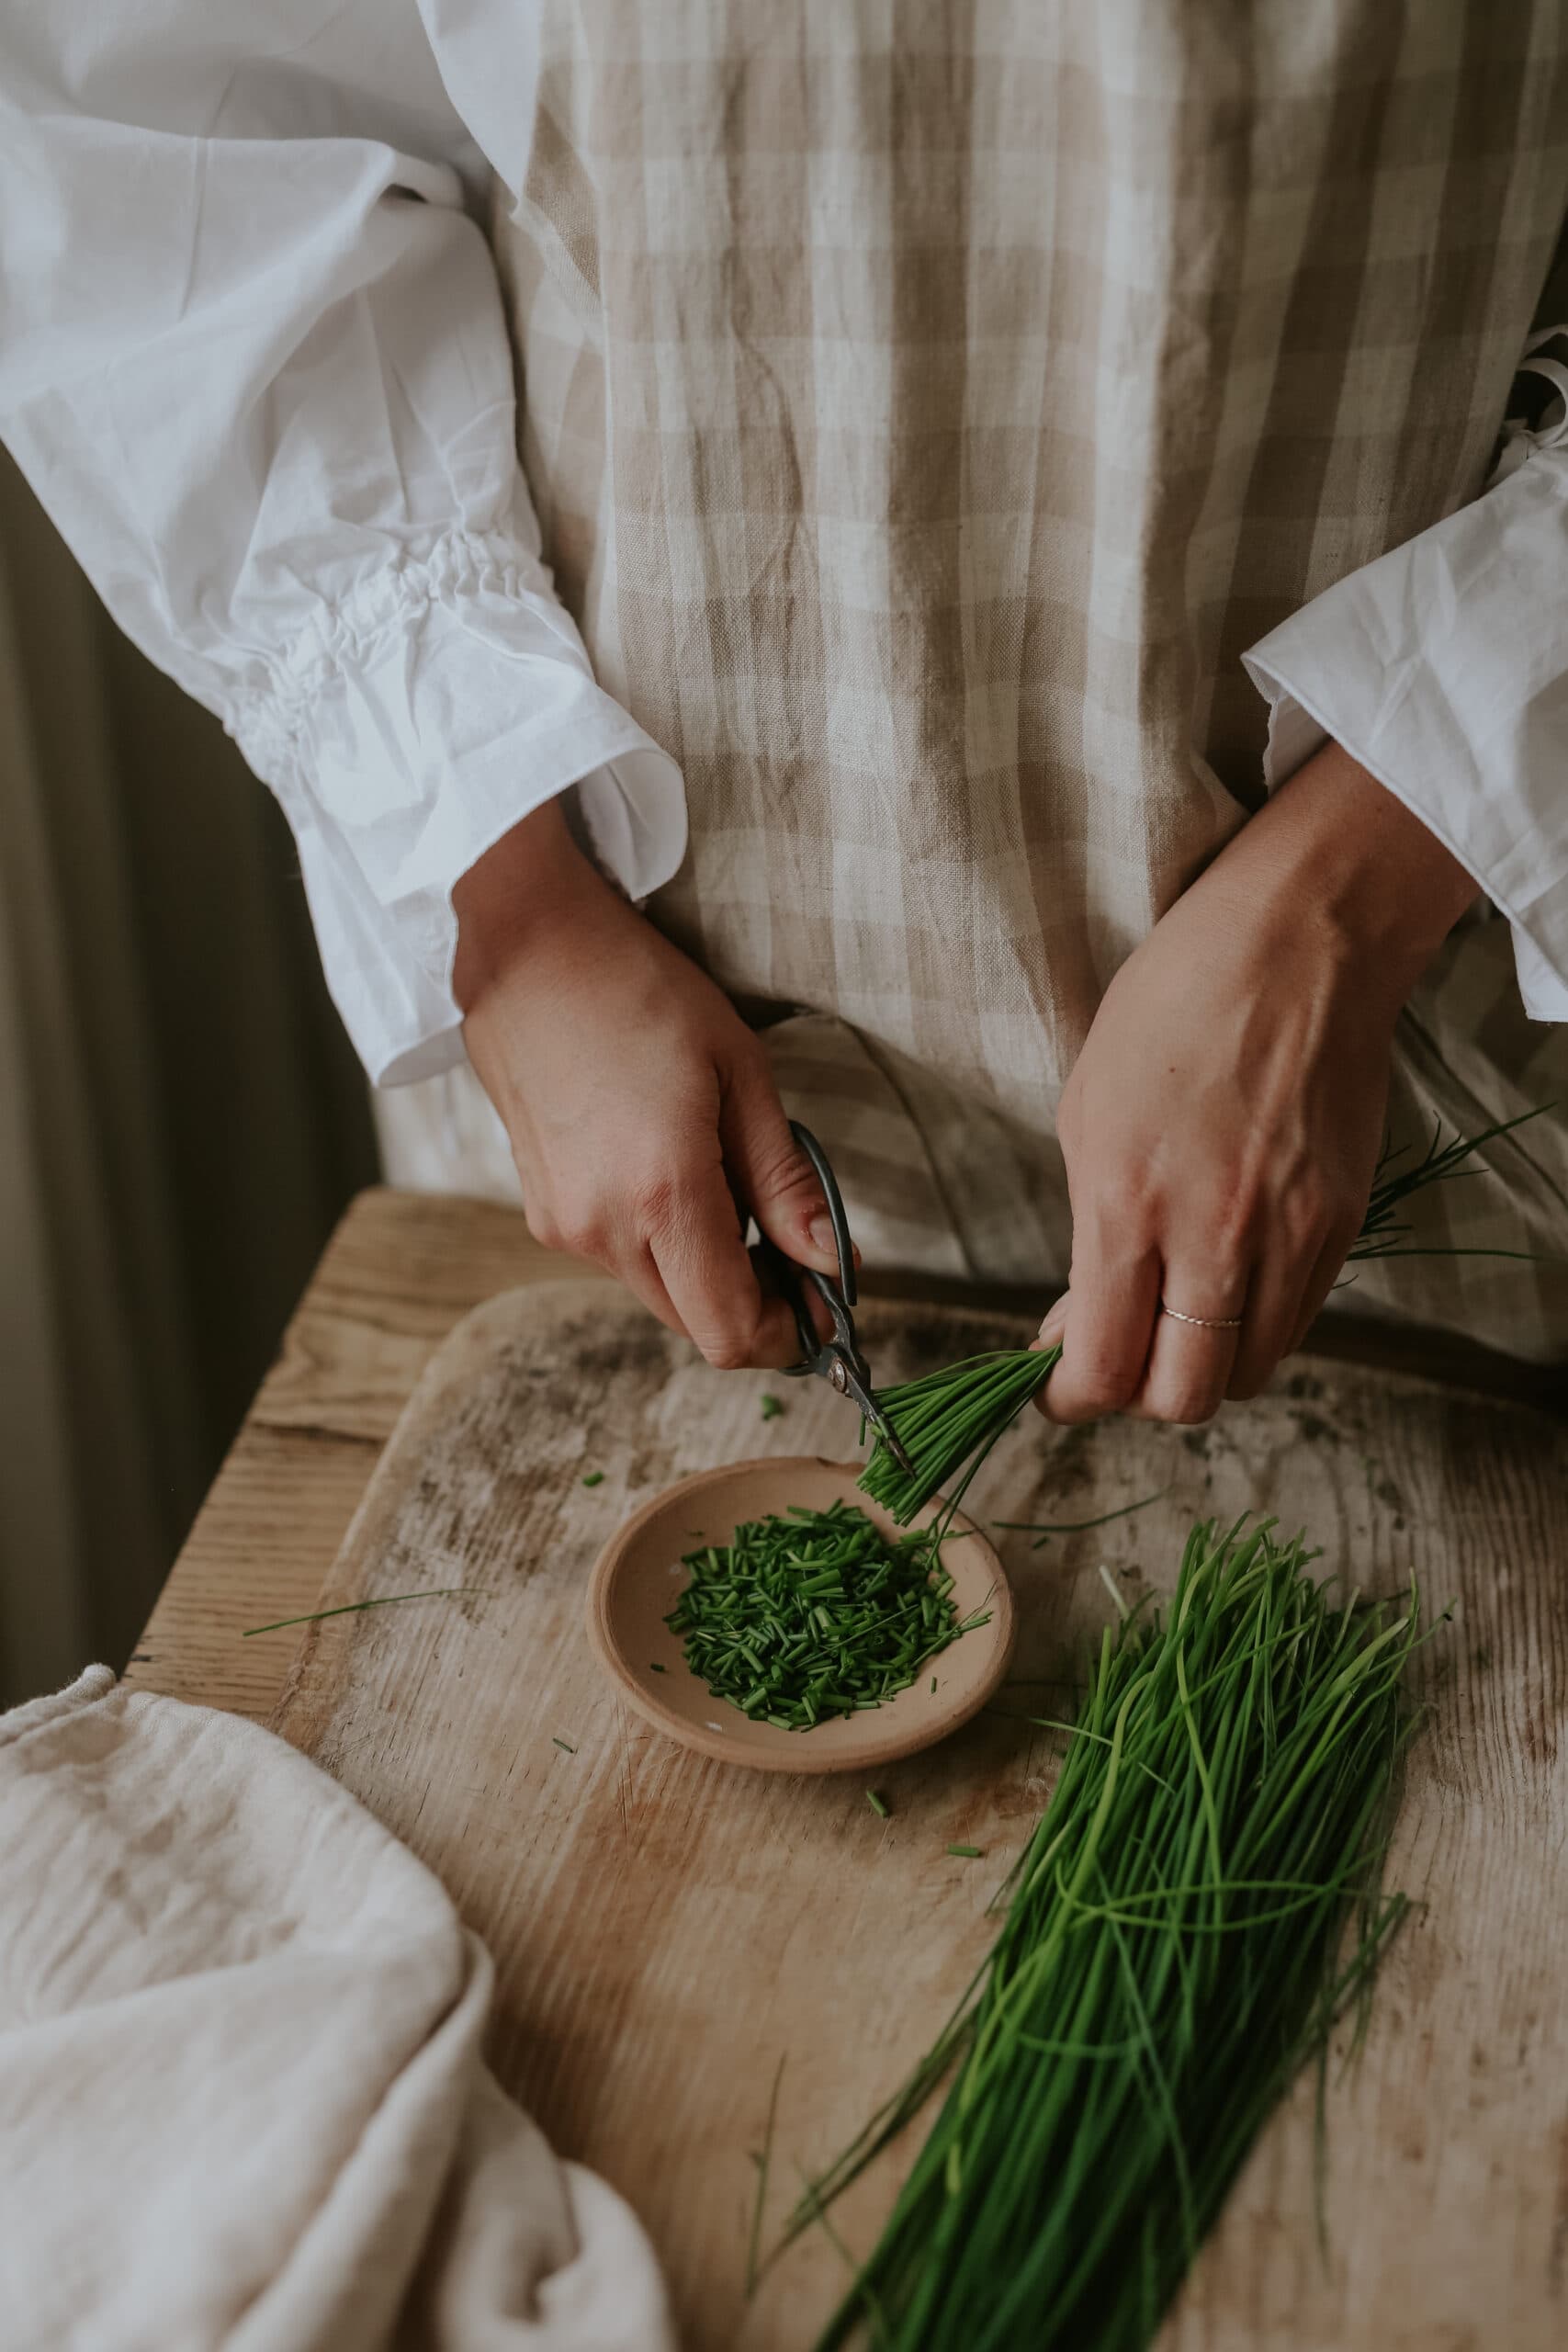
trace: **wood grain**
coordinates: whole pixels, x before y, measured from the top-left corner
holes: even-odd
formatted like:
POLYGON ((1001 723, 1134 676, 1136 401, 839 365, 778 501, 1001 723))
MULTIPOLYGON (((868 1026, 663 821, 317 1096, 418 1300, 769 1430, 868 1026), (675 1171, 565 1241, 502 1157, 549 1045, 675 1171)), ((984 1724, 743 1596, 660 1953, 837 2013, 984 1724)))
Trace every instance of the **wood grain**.
POLYGON ((192 1529, 124 1673, 127 1683, 265 1721, 275 1707, 302 1636, 298 1628, 245 1641, 244 1629, 313 1610, 382 1447, 430 1357, 466 1312, 500 1290, 561 1276, 564 1262, 534 1240, 518 1213, 490 1204, 375 1188, 356 1197, 332 1239, 242 1430, 192 1529))
MULTIPOLYGON (((1159 1493, 1137 1516, 1078 1534, 1006 1539, 1023 1632, 1004 1709, 881 1779, 893 1817, 878 1822, 857 1788, 751 1777, 677 1750, 623 1708, 593 1668, 580 1624, 586 1567, 620 1517, 671 1477, 740 1454, 844 1450, 846 1409, 818 1383, 790 1388, 784 1419, 761 1421, 761 1375, 715 1375, 612 1289, 567 1285, 496 1300, 457 1333, 429 1374, 380 1465, 323 1598, 333 1600, 458 1582, 472 1597, 340 1618, 305 1631, 277 1721, 436 1868, 499 1963, 494 2063, 562 2148, 598 2166, 634 2199, 661 2250, 692 2352, 805 2352, 839 2285, 836 2256, 815 2236, 789 2253, 749 2307, 740 2293, 752 2167, 775 2065, 784 2058, 769 2233, 807 2165, 832 2155, 930 2039, 994 1931, 984 1911, 1048 1793, 1057 1737, 1022 1719, 1072 1704, 1061 1684, 1111 1606, 1097 1566, 1107 1559, 1123 1593, 1168 1588, 1191 1518, 1255 1510, 1301 1523, 1367 1588, 1390 1589, 1416 1569, 1431 1600, 1461 1613, 1425 1655, 1434 1716, 1414 1752, 1390 1878, 1424 1899, 1389 1962, 1362 2063, 1329 2097, 1325 2263, 1314 2229, 1312 2100, 1304 2090, 1265 2137, 1166 2333, 1167 2352, 1541 2352, 1564 2341, 1568 2222, 1568 2005, 1559 1952, 1568 1905, 1568 1769, 1562 1737, 1568 1663, 1568 1450, 1561 1426, 1529 1410, 1342 1365, 1294 1370, 1209 1430, 1184 1433, 1137 1424, 1009 1437, 987 1476, 986 1515, 1070 1522, 1159 1493), (982 1846, 981 1864, 947 1858, 949 1841, 982 1846)), ((1009 1319, 879 1303, 862 1322, 879 1374, 894 1377, 1021 1334, 1009 1319)), ((851 2245, 866 2245, 911 2148, 863 2180, 839 2215, 851 2245)), ((363 1448, 375 1412, 340 1361, 346 1436, 363 1448)))

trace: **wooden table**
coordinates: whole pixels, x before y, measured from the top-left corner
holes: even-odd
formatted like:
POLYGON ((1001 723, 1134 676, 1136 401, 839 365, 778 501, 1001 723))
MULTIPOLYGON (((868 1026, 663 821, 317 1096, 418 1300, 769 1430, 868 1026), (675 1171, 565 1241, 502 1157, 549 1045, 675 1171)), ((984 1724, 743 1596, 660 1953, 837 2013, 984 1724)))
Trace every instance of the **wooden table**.
POLYGON ((128 1684, 265 1721, 273 1712, 302 1635, 298 1629, 243 1641, 244 1629, 312 1610, 387 1438, 428 1361, 456 1323, 479 1303, 509 1287, 582 1272, 535 1242, 519 1213, 488 1204, 373 1188, 355 1198, 332 1238, 243 1427, 194 1524, 125 1672, 128 1684))
MULTIPOLYGON (((1377 2227, 1337 2230, 1349 2271, 1329 2292, 1299 2223, 1311 2194, 1288 2169, 1312 2133, 1277 2134, 1237 2189, 1215 2243, 1161 2340, 1168 2352, 1344 2352, 1343 2311, 1358 2313, 1356 2342, 1386 2352, 1461 2352, 1484 2341, 1538 2352, 1562 2342, 1568 2295, 1568 2128, 1562 2089, 1568 2029, 1558 1987, 1565 1787, 1558 1769, 1568 1624, 1555 1568, 1567 1544, 1568 1454, 1550 1425, 1428 1390, 1416 1418, 1441 1430, 1441 1448, 1423 1457, 1443 1496, 1445 1542, 1467 1568, 1467 1597, 1442 1715, 1402 1866, 1418 1893, 1431 1871, 1438 1825, 1446 1868, 1468 1891, 1409 1930, 1380 2006, 1393 2028, 1378 2065, 1363 2069, 1340 2116, 1340 2201, 1352 2216, 1377 2203, 1377 2227), (1423 2219, 1427 2208, 1463 2219, 1461 2236, 1486 2278, 1432 2332, 1448 2261, 1423 2219), (1480 2239, 1469 2217, 1490 2213, 1480 2239), (1523 2269, 1510 2249, 1532 2249, 1523 2269)), ((336 1553, 403 1404, 439 1343, 468 1309, 500 1291, 559 1276, 564 1265, 534 1243, 515 1213, 476 1204, 379 1192, 360 1197, 335 1236, 130 1664, 128 1682, 266 1720, 311 1633, 295 1627, 243 1641, 245 1628, 318 1608, 336 1553)), ((1316 1334, 1320 1351, 1428 1375, 1447 1371, 1499 1392, 1561 1404, 1562 1379, 1380 1333, 1316 1334)), ((1285 1395, 1313 1399, 1346 1376, 1298 1374, 1285 1395)), ((1283 1407, 1293 1431, 1313 1439, 1311 1402, 1283 1407)), ((1186 1434, 1200 1471, 1221 1429, 1186 1434)), ((1373 1418, 1400 1410, 1394 1384, 1372 1398, 1373 1418)), ((1363 1456, 1370 1507, 1377 1464, 1363 1456)))
MULTIPOLYGON (((127 1683, 265 1721, 274 1710, 302 1637, 297 1628, 243 1642, 244 1628, 311 1611, 388 1436, 424 1367, 448 1332, 473 1306, 508 1287, 589 1272, 542 1249, 516 1212, 483 1202, 375 1188, 356 1197, 335 1232, 285 1336, 281 1350, 201 1510, 126 1670, 127 1683)), ((1536 1404, 1563 1401, 1563 1380, 1452 1342, 1346 1322, 1313 1334, 1314 1351, 1471 1383, 1536 1404)), ((998 1303, 996 1294, 904 1282, 898 1287, 978 1305, 998 1303)))

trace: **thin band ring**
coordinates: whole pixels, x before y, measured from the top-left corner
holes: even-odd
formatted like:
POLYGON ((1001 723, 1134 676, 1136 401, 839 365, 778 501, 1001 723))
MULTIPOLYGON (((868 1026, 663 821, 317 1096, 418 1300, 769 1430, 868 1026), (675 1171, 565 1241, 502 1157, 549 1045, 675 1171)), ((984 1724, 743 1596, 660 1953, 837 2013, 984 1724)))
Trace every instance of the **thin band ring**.
POLYGON ((1219 1318, 1204 1318, 1183 1313, 1171 1307, 1162 1300, 1159 1306, 1159 1312, 1181 1323, 1199 1328, 1213 1329, 1237 1329, 1242 1328, 1243 1317, 1219 1318))

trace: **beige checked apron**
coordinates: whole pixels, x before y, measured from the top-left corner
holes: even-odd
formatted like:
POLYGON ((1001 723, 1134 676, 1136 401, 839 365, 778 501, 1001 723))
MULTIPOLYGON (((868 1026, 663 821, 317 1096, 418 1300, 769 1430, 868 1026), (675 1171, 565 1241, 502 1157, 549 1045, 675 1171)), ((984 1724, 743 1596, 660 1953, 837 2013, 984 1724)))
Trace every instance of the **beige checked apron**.
MULTIPOLYGON (((885 1259, 1033 1284, 1065 1272, 1070 1231, 1053 1110, 1112 972, 1261 797, 1266 713, 1238 655, 1302 602, 1477 494, 1568 209, 1568 6, 1360 0, 1021 0, 1018 3, 547 0, 533 155, 523 198, 497 232, 524 381, 523 454, 558 583, 606 684, 684 770, 692 851, 650 913, 770 1030, 787 1098, 828 1141, 871 1248, 885 1259)), ((1568 1031, 1524 1020, 1505 923, 1480 919, 1457 933, 1404 1019, 1391 1121, 1401 1138, 1568 1099, 1568 1031)), ((1568 1272, 1435 1257, 1362 1273, 1343 1303, 1464 1330, 1522 1355, 1568 1355, 1568 1272)), ((1497 1148, 1498 1175, 1427 1196, 1419 1238, 1568 1252, 1568 1112, 1497 1148)))

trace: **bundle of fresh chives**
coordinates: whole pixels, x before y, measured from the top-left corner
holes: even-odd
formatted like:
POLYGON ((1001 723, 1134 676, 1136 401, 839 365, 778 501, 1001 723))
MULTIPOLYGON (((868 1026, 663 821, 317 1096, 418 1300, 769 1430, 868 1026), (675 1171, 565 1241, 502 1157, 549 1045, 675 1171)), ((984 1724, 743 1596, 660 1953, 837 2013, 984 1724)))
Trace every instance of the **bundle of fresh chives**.
POLYGON ((1271 2108, 1353 1996, 1368 1991, 1378 1957, 1406 1906, 1377 1892, 1399 1753, 1409 1728, 1400 1682, 1418 1634, 1416 1604, 1393 1611, 1335 1604, 1308 1575, 1302 1544, 1205 1524, 1192 1531, 1168 1619, 1135 1614, 1106 1635, 1053 1798, 1016 1870, 1009 1915, 983 1972, 917 2075, 802 2201, 790 2233, 806 2228, 907 2120, 955 2059, 959 2071, 887 2225, 817 2350, 835 2352, 861 2329, 887 2352, 1039 2352, 1092 2343, 1098 2352, 1142 2352, 1271 2108), (1339 1951, 1348 1917, 1360 1905, 1349 1957, 1339 1951))
MULTIPOLYGON (((979 1355, 877 1392, 877 1401, 915 1466, 912 1477, 878 1441, 858 1483, 903 1526, 952 1478, 960 1481, 948 1498, 950 1516, 990 1451, 1047 1380, 1062 1353, 1056 1349, 1006 1351, 979 1355)), ((1359 1237, 1347 1261, 1450 1253, 1405 1246, 1399 1204, 1424 1187, 1481 1171, 1472 1162, 1475 1152, 1540 1113, 1537 1110, 1443 1146, 1438 1134, 1422 1159, 1403 1167, 1408 1146, 1383 1152, 1359 1237)), ((1451 1254, 1526 1257, 1530 1253, 1502 1250, 1457 1250, 1451 1254)))
POLYGON ((713 1693, 757 1720, 792 1730, 807 1730, 819 1722, 880 1705, 912 1682, 930 1659, 966 1632, 989 1621, 984 1611, 959 1622, 936 1540, 926 1530, 890 1540, 856 1507, 840 1500, 820 1512, 801 1507, 741 1524, 728 1546, 707 1546, 683 1557, 690 1579, 666 1623, 682 1637, 687 1662, 713 1693))

